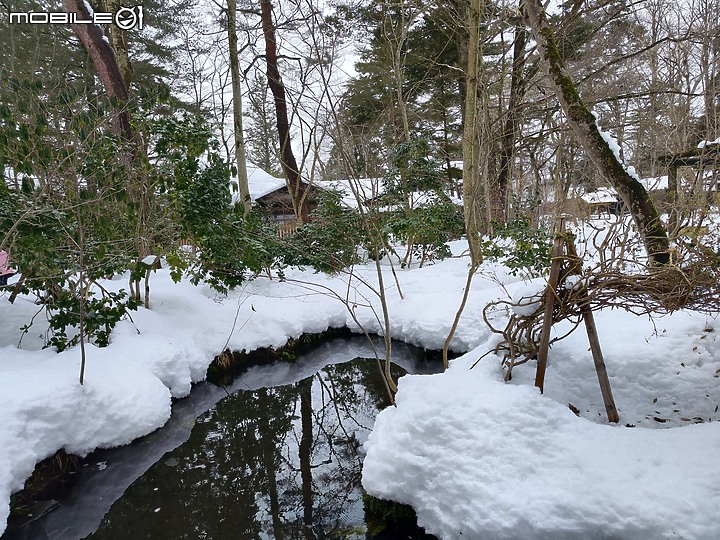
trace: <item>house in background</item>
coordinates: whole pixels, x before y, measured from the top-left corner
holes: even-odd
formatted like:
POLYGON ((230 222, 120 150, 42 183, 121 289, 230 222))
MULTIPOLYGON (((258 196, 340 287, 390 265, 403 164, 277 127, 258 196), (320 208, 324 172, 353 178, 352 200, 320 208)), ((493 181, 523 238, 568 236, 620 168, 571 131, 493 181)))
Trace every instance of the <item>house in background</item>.
MULTIPOLYGON (((281 228, 281 232, 294 232, 296 225, 296 218, 293 207, 292 199, 284 178, 278 178, 251 164, 247 164, 248 181, 251 200, 255 205, 266 210, 281 228)), ((387 186, 382 178, 359 178, 355 179, 329 180, 318 180, 306 185, 309 189, 309 204, 311 213, 317 206, 321 191, 333 191, 340 194, 340 202, 347 207, 356 209, 360 206, 385 210, 392 209, 385 197, 387 186)), ((418 192, 410 193, 410 207, 423 205, 435 199, 437 195, 431 192, 418 192)), ((450 194, 449 200, 462 207, 462 200, 450 194)))
POLYGON ((294 223, 296 219, 293 207, 291 196, 284 178, 278 178, 249 163, 247 169, 249 190, 252 203, 262 208, 266 209, 276 222, 280 224, 285 224, 294 223))
POLYGON ((386 192, 386 184, 381 178, 359 178, 357 179, 320 180, 315 183, 318 187, 326 190, 338 192, 341 196, 341 203, 350 208, 357 208, 361 205, 367 207, 371 205, 381 197, 386 192))
MULTIPOLYGON (((593 191, 586 191, 582 187, 572 189, 568 195, 567 201, 563 201, 562 211, 567 212, 579 219, 599 219, 622 215, 627 211, 622 200, 615 189, 611 187, 601 187, 593 191)), ((668 185, 668 176, 658 176, 638 179, 648 192, 651 199, 658 209, 664 207, 668 185)))
POLYGON ((589 218, 608 218, 612 215, 620 215, 622 212, 622 203, 615 189, 611 188, 603 187, 595 191, 580 195, 580 199, 584 204, 580 203, 580 207, 589 218))

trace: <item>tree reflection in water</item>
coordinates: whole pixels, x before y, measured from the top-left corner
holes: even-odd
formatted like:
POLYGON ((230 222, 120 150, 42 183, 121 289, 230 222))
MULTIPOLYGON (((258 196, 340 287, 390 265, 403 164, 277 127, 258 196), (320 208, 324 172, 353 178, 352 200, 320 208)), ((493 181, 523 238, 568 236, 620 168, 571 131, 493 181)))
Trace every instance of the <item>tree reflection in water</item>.
MULTIPOLYGON (((112 507, 92 539, 152 538, 157 539, 195 538, 230 539, 246 538, 309 539, 365 537, 361 484, 362 448, 378 411, 389 404, 375 360, 358 359, 346 363, 326 366, 312 376, 289 385, 234 392, 198 418, 188 441, 166 455, 131 486, 112 507)), ((395 376, 405 371, 395 366, 395 376)))

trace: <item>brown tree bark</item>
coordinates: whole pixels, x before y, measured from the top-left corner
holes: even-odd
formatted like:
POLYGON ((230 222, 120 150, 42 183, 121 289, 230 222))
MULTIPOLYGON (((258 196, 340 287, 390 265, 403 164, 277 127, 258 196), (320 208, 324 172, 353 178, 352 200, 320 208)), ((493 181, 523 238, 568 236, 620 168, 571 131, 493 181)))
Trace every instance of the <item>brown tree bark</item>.
MULTIPOLYGON (((90 56, 103 86, 115 109, 113 131, 129 143, 126 158, 129 164, 135 161, 142 151, 142 147, 131 124, 131 117, 127 106, 129 98, 128 89, 115 53, 109 41, 104 39, 105 35, 101 27, 94 24, 71 24, 70 27, 77 36, 90 56)), ((126 189, 131 199, 139 205, 135 236, 137 254, 141 257, 150 253, 150 247, 147 232, 152 194, 147 177, 142 175, 128 175, 126 189)), ((77 13, 80 20, 91 20, 87 4, 81 0, 62 0, 62 6, 65 13, 77 13)))
POLYGON ((486 210, 482 171, 480 171, 480 157, 479 153, 480 137, 479 132, 480 124, 478 98, 479 78, 482 60, 480 52, 480 15, 483 5, 483 0, 471 0, 469 5, 468 20, 468 30, 469 34, 464 115, 463 148, 463 182, 464 216, 472 266, 477 267, 482 263, 483 257, 480 242, 480 233, 483 229, 486 210))
MULTIPOLYGON (((125 87, 128 91, 132 80, 133 70, 132 64, 129 57, 129 48, 127 36, 127 31, 121 29, 114 23, 109 26, 109 38, 116 57, 118 68, 121 74, 125 87)), ((115 13, 120 9, 121 5, 120 0, 106 0, 105 8, 107 12, 115 13)))
POLYGON ((585 105, 566 69, 560 55, 554 33, 548 24, 545 12, 539 0, 525 0, 525 11, 531 31, 536 41, 542 64, 548 75, 550 84, 567 118, 573 135, 602 175, 618 193, 630 212, 637 226, 652 264, 667 264, 669 260, 669 239, 658 213, 647 192, 640 182, 629 174, 616 157, 607 142, 602 136, 596 124, 595 117, 585 105))
POLYGON ((498 169, 497 184, 496 188, 497 192, 494 202, 493 218, 503 223, 507 222, 509 218, 508 214, 509 200, 511 189, 510 183, 513 160, 515 156, 515 143, 517 136, 519 121, 518 109, 523 99, 526 87, 524 75, 525 57, 525 50, 527 38, 527 33, 523 25, 519 23, 515 25, 515 37, 513 47, 513 63, 512 67, 510 93, 502 135, 498 169))
MULTIPOLYGON (((104 33, 99 26, 92 24, 71 24, 70 27, 80 40, 90 56, 96 69, 107 94, 114 103, 117 109, 113 128, 117 134, 122 136, 128 140, 134 140, 133 131, 130 121, 130 116, 125 107, 128 100, 128 92, 114 52, 109 42, 103 39, 104 33)), ((62 0, 63 10, 68 13, 77 13, 79 19, 90 20, 91 16, 85 3, 81 0, 62 0)))
POLYGON ((303 222, 308 220, 309 214, 309 207, 307 193, 307 185, 303 183, 300 177, 299 169, 291 146, 290 127, 288 116, 286 90, 279 71, 278 62, 277 43, 273 18, 273 8, 270 0, 261 0, 261 15, 263 32, 265 43, 266 72, 269 86, 273 95, 276 112, 276 122, 280 144, 280 158, 289 191, 291 195, 296 215, 303 222))

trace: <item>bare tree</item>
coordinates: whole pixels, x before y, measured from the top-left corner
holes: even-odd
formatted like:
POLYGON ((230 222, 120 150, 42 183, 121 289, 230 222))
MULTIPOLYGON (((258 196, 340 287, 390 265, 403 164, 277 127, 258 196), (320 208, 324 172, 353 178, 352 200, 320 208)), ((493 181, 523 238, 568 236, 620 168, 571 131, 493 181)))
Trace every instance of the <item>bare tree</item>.
POLYGON ((235 154, 237 166, 238 185, 240 200, 243 206, 244 217, 248 215, 251 209, 251 201, 248 182, 244 136, 243 128, 242 101, 238 54, 237 25, 237 11, 236 0, 228 0, 228 19, 227 17, 230 69, 232 77, 235 154))
POLYGON ((278 66, 278 51, 275 24, 273 17, 273 8, 270 0, 261 0, 261 10, 262 26, 265 45, 265 55, 268 83, 274 98, 278 134, 280 142, 280 160, 293 203, 296 215, 300 221, 307 221, 309 217, 309 204, 307 198, 307 185, 302 180, 292 146, 288 113, 286 90, 278 66))
POLYGON ((618 192, 634 218, 650 259, 654 264, 666 264, 669 260, 669 239, 658 213, 647 192, 637 178, 631 176, 616 156, 599 130, 594 116, 584 103, 566 69, 558 48, 555 36, 547 21, 544 9, 538 0, 525 0, 525 7, 529 26, 536 40, 542 63, 547 73, 549 82, 567 118, 573 134, 602 175, 618 192))

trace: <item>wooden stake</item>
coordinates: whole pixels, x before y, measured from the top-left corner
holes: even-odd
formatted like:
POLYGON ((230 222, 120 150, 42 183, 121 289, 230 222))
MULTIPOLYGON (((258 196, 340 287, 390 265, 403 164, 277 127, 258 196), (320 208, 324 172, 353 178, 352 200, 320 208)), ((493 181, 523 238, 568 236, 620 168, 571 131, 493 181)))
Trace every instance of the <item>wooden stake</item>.
MULTIPOLYGON (((590 305, 590 298, 586 288, 583 285, 578 291, 578 303, 585 325, 599 383, 605 407, 609 422, 616 423, 619 421, 619 416, 612 393, 605 363, 601 349, 593 314, 590 305)), ((576 274, 580 273, 579 261, 573 239, 568 238, 566 242, 568 257, 572 261, 571 266, 571 273, 576 274)))
POLYGON ((553 319, 553 314, 557 292, 556 292, 563 260, 563 247, 565 243, 564 236, 564 218, 560 218, 555 237, 552 253, 551 269, 547 287, 545 293, 545 301, 543 325, 539 347, 537 363, 535 385, 543 394, 544 388, 544 381, 547 364, 548 352, 553 319))
MULTIPOLYGON (((619 421, 619 415, 614 400, 611 389, 607 371, 600 345, 592 311, 587 303, 581 307, 581 312, 584 320, 600 387, 609 422, 616 423, 619 421)), ((584 296, 589 298, 586 291, 583 287, 584 296)))

